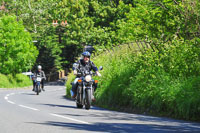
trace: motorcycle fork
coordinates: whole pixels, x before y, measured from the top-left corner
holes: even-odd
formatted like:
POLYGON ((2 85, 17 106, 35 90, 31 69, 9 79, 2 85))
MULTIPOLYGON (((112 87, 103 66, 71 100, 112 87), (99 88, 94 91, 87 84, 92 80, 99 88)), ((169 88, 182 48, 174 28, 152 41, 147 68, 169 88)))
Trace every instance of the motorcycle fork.
POLYGON ((85 103, 86 95, 86 90, 90 88, 91 92, 90 90, 91 95, 90 96, 94 95, 93 94, 93 90, 92 83, 89 88, 86 87, 84 83, 83 84, 83 100, 85 103))
POLYGON ((40 86, 40 82, 37 82, 36 85, 40 86))
POLYGON ((83 101, 81 102, 85 103, 85 91, 86 89, 84 81, 83 84, 83 101))
POLYGON ((78 86, 77 95, 77 97, 78 103, 83 104, 83 97, 82 99, 83 95, 83 88, 81 84, 78 86))
POLYGON ((39 90, 40 90, 40 82, 37 81, 36 84, 37 85, 39 90))

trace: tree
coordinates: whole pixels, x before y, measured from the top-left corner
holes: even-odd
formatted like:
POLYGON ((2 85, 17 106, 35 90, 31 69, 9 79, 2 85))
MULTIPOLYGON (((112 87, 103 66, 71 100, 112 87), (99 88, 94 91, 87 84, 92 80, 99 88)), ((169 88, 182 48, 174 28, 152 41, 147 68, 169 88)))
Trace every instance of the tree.
POLYGON ((0 6, 4 3, 5 10, 0 11, 0 15, 16 15, 18 20, 19 18, 22 19, 25 28, 31 35, 33 39, 37 41, 36 45, 39 51, 39 55, 37 59, 37 63, 35 65, 39 64, 43 66, 44 71, 48 72, 71 67, 72 61, 73 63, 82 51, 84 45, 93 45, 96 49, 100 51, 105 48, 110 48, 115 44, 119 44, 120 37, 117 39, 116 32, 118 29, 116 21, 123 19, 127 19, 126 15, 130 10, 132 3, 130 0, 121 1, 117 0, 113 0, 106 2, 99 0, 98 1, 94 0, 36 0, 4 0, 4 2, 0 2, 0 6), (64 26, 62 25, 53 26, 52 22, 58 22, 60 25, 63 21, 67 21, 68 25, 64 26))
MULTIPOLYGON (((199 39, 200 19, 199 15, 200 9, 200 5, 198 0, 161 0, 163 1, 157 0, 138 0, 136 4, 136 7, 131 9, 130 13, 127 14, 128 21, 119 21, 119 24, 120 30, 118 30, 119 37, 122 37, 126 42, 138 40, 143 40, 147 38, 151 40, 155 40, 164 42, 171 41, 178 38, 179 39, 183 38, 186 40, 190 40, 196 37, 198 37, 199 39)), ((161 42, 157 43, 160 44, 161 42)))
POLYGON ((31 36, 30 35, 25 29, 23 25, 22 21, 16 21, 16 17, 14 16, 4 16, 0 18, 0 66, 0 72, 4 74, 10 74, 10 73, 14 75, 23 71, 26 71, 32 67, 35 62, 36 58, 37 58, 38 52, 35 46, 33 45, 31 36))

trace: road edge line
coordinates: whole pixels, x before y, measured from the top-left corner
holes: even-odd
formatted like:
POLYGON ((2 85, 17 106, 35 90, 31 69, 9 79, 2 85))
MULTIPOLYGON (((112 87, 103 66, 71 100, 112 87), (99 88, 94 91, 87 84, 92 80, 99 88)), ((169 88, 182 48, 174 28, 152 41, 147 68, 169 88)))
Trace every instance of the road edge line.
POLYGON ((50 115, 55 116, 57 117, 66 119, 74 121, 81 123, 88 124, 92 124, 84 121, 83 121, 75 119, 68 117, 67 117, 60 115, 52 113, 50 113, 50 115))

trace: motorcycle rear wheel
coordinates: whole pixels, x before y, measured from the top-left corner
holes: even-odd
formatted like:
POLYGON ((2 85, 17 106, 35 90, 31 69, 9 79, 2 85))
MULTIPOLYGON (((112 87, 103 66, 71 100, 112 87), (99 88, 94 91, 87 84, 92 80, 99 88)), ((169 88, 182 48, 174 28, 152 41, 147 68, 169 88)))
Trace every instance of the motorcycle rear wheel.
POLYGON ((83 105, 82 104, 76 103, 77 108, 83 108, 83 105))

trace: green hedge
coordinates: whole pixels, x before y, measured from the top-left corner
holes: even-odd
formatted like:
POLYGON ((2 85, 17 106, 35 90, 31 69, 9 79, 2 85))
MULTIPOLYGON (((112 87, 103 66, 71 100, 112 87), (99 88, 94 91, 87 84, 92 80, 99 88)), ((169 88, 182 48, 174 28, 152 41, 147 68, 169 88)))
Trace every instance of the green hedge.
POLYGON ((11 75, 6 75, 0 74, 0 88, 13 88, 24 87, 32 85, 32 81, 25 75, 21 74, 16 74, 15 76, 11 75))
MULTIPOLYGON (((100 106, 116 109, 122 109, 132 111, 136 111, 141 113, 146 112, 152 114, 161 115, 189 120, 200 120, 200 116, 198 115, 200 112, 200 68, 199 70, 200 62, 200 50, 197 44, 199 43, 200 39, 195 39, 189 42, 180 41, 174 41, 169 44, 163 45, 155 51, 151 49, 141 52, 136 52, 135 48, 128 48, 127 45, 115 48, 114 52, 106 52, 94 58, 93 60, 97 66, 103 65, 104 69, 102 72, 102 76, 99 80, 99 86, 95 94, 97 100, 96 104, 100 106)), ((67 88, 69 91, 71 80, 69 80, 67 84, 67 88)))

